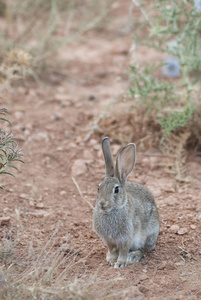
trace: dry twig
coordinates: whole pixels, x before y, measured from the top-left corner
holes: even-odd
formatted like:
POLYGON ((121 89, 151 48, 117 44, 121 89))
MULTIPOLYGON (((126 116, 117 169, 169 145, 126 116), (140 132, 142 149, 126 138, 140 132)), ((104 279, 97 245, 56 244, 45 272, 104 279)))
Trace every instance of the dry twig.
POLYGON ((94 209, 93 205, 87 200, 84 198, 82 193, 77 182, 74 177, 71 177, 80 195, 83 200, 86 201, 91 208, 94 209))

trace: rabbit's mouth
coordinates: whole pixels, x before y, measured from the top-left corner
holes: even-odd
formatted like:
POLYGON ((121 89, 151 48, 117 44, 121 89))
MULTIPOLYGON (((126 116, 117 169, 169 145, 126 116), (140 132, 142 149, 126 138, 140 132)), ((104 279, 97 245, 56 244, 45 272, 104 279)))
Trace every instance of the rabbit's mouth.
POLYGON ((112 209, 111 207, 100 207, 101 212, 106 214, 110 212, 112 209))

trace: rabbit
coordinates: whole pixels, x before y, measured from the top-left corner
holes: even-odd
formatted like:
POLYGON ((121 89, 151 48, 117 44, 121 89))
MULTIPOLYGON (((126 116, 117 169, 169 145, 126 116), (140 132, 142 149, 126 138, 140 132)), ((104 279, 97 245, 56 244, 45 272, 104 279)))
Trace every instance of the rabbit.
POLYGON ((154 198, 147 188, 140 184, 131 182, 127 182, 127 178, 134 168, 136 157, 136 147, 134 143, 130 143, 119 152, 116 162, 116 166, 114 169, 113 157, 110 145, 110 139, 106 136, 102 141, 102 149, 104 157, 106 170, 105 177, 98 187, 98 194, 96 200, 96 204, 93 213, 93 229, 108 247, 108 251, 106 257, 107 261, 116 268, 122 268, 128 265, 141 260, 146 252, 153 250, 155 248, 159 232, 159 216, 157 208, 155 204, 154 198))

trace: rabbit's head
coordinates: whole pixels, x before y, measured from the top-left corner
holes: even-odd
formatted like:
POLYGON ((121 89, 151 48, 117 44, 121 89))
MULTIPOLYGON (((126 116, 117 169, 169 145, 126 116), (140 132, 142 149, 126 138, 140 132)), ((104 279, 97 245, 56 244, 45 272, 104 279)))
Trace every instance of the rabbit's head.
POLYGON ((102 148, 105 161, 106 172, 104 180, 100 183, 98 187, 97 204, 103 213, 109 213, 113 209, 118 209, 126 205, 127 201, 127 197, 125 187, 128 175, 130 174, 133 169, 135 165, 136 149, 135 144, 129 144, 120 151, 117 157, 116 165, 115 169, 114 166, 113 157, 110 145, 110 141, 108 137, 105 137, 102 142, 102 148))

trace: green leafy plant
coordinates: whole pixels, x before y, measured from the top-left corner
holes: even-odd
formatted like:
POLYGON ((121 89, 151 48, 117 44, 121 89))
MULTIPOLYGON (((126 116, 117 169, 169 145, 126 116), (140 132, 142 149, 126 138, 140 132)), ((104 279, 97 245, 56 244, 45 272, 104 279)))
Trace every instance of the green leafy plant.
MULTIPOLYGON (((8 171, 9 168, 18 170, 17 169, 17 167, 13 164, 16 162, 20 162, 24 163, 24 162, 21 158, 23 155, 18 147, 16 142, 13 138, 13 136, 10 132, 4 131, 1 127, 0 130, 0 175, 6 174, 8 175, 15 176, 11 173, 13 172, 8 171)), ((8 111, 4 108, 0 109, 0 113, 1 115, 5 115, 8 111)), ((0 117, 0 120, 3 121, 10 123, 5 117, 0 117)), ((0 184, 0 188, 3 189, 3 188, 0 184)))
POLYGON ((197 1, 156 0, 148 3, 148 1, 140 1, 132 0, 133 4, 141 11, 144 19, 142 23, 138 24, 134 40, 136 45, 146 46, 148 49, 153 49, 158 52, 160 60, 160 52, 164 56, 166 53, 167 59, 161 60, 156 65, 156 62, 148 62, 142 65, 137 63, 130 68, 130 79, 131 77, 130 92, 131 96, 141 101, 146 105, 149 112, 156 112, 156 117, 164 132, 163 140, 173 131, 188 125, 190 120, 193 116, 198 102, 201 70, 201 61, 200 57, 201 49, 201 39, 200 35, 201 25, 201 14, 197 1))
POLYGON ((163 141, 171 132, 180 127, 184 127, 188 125, 188 122, 191 118, 193 113, 193 109, 192 106, 189 105, 184 109, 179 112, 172 112, 160 119, 159 118, 159 122, 161 126, 164 130, 164 132, 162 140, 163 141))

